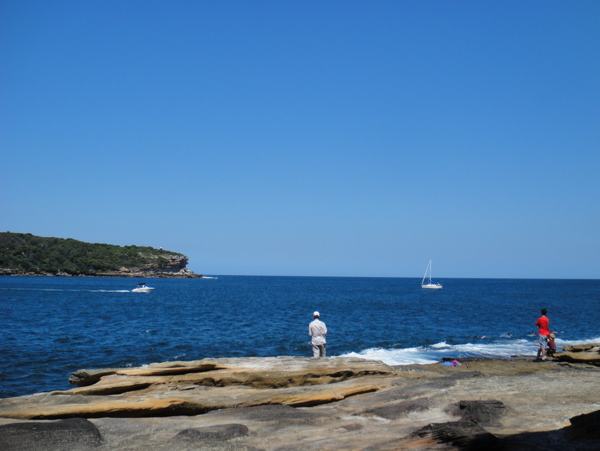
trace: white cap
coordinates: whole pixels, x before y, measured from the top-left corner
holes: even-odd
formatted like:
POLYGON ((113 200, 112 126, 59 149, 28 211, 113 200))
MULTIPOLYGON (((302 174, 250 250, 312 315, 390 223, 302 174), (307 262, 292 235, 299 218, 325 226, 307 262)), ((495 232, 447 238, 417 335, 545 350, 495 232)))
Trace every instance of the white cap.
POLYGON ((320 317, 320 313, 317 311, 316 310, 313 314, 314 317, 320 317))

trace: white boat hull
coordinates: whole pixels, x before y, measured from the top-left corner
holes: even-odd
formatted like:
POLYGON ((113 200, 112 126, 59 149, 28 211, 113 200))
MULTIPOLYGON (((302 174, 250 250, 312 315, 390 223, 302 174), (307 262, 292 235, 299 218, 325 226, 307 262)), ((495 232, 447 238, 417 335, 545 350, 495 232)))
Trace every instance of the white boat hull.
POLYGON ((440 284, 438 283, 436 284, 421 284, 422 288, 427 289, 441 289, 444 287, 440 284))
POLYGON ((150 292, 155 288, 150 287, 147 287, 143 288, 136 288, 130 291, 137 293, 146 293, 150 292))

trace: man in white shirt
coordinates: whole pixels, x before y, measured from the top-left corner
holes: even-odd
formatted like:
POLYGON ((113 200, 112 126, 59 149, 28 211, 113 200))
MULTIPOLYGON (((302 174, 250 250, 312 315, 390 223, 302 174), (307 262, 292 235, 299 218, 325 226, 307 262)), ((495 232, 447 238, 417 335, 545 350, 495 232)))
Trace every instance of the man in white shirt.
POLYGON ((320 320, 320 315, 318 311, 315 311, 313 315, 314 319, 309 325, 309 334, 312 338, 311 342, 313 351, 313 357, 317 358, 322 357, 326 357, 326 341, 327 329, 325 323, 320 320))

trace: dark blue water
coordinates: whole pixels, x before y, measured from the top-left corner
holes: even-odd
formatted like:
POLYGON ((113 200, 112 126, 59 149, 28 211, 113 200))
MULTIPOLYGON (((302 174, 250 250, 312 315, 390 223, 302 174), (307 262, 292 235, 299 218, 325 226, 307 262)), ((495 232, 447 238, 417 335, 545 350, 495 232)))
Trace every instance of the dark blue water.
POLYGON ((73 371, 85 368, 127 367, 162 361, 202 359, 208 357, 311 355, 307 328, 314 310, 319 310, 328 328, 328 355, 349 355, 380 359, 393 364, 434 361, 444 356, 534 354, 534 323, 543 307, 547 307, 552 329, 558 330, 558 344, 599 340, 600 280, 542 280, 444 279, 444 290, 422 290, 419 279, 391 278, 269 277, 221 276, 216 279, 149 279, 145 281, 156 289, 148 294, 130 293, 139 279, 113 278, 52 278, 0 277, 0 398, 70 388, 67 379, 73 371))

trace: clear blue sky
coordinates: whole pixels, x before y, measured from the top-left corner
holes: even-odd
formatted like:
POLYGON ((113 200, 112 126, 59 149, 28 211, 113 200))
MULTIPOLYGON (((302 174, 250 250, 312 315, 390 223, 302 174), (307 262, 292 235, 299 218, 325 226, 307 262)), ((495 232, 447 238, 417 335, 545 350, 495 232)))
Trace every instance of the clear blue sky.
POLYGON ((430 258, 434 260, 434 277, 600 278, 600 1, 517 1, 47 1, 3 0, 0 4, 0 191, 0 230, 122 245, 133 244, 160 247, 189 255, 189 269, 206 274, 365 276, 421 277, 430 258))

